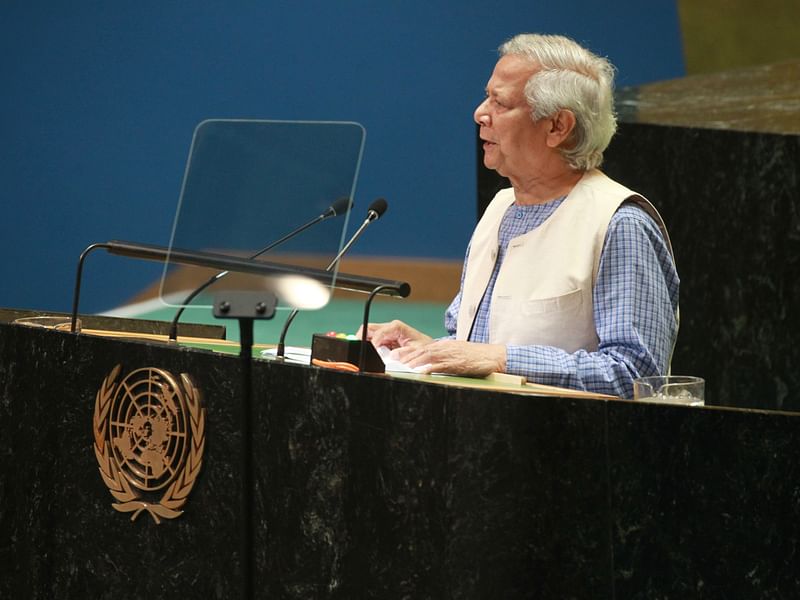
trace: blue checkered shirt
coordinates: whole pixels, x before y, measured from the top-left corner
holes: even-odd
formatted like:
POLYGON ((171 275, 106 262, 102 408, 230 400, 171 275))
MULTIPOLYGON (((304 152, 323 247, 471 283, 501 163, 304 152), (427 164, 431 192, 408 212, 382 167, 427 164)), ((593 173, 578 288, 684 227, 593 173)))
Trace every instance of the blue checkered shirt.
MULTIPOLYGON (((572 353, 550 346, 507 346, 507 373, 522 375, 532 382, 616 395, 625 398, 632 397, 633 378, 666 373, 677 332, 676 312, 678 303, 679 279, 671 255, 656 223, 637 204, 625 203, 615 212, 608 227, 593 296, 593 314, 599 340, 598 350, 594 352, 582 350, 572 353)), ((564 197, 544 204, 509 207, 500 225, 498 259, 477 313, 469 340, 475 342, 488 342, 492 291, 509 242, 541 225, 560 205, 564 197)), ((445 313, 445 325, 450 337, 454 337, 463 286, 463 271, 462 288, 445 313)))

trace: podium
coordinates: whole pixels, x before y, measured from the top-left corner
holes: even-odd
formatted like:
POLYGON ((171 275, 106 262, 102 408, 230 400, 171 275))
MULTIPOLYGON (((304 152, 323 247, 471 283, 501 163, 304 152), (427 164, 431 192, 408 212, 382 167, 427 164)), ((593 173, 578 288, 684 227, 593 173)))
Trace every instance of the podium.
MULTIPOLYGON (((255 598, 715 598, 792 597, 799 588, 800 559, 794 550, 800 533, 796 492, 800 487, 800 472, 794 459, 800 446, 800 415, 730 408, 669 406, 614 400, 551 397, 406 380, 384 375, 351 373, 255 359, 253 365, 255 598)), ((0 597, 61 598, 238 597, 241 585, 239 468, 239 360, 235 352, 164 344, 144 339, 76 334, 0 322, 0 597), (119 378, 140 368, 190 376, 205 406, 205 443, 201 468, 179 516, 157 522, 148 515, 119 512, 97 465, 93 419, 98 392, 118 364, 119 378)))

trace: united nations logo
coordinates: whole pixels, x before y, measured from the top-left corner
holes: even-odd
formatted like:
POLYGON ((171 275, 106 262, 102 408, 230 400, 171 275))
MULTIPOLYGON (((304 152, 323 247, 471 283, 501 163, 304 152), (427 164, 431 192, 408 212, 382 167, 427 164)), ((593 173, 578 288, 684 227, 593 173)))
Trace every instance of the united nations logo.
POLYGON ((180 382, 169 372, 154 367, 134 370, 117 384, 121 366, 117 365, 104 380, 96 396, 93 423, 95 453, 102 478, 117 502, 111 505, 120 512, 132 512, 132 521, 145 509, 158 524, 161 518, 172 519, 179 516, 201 468, 205 436, 205 409, 201 406, 200 393, 187 374, 181 374, 180 382))

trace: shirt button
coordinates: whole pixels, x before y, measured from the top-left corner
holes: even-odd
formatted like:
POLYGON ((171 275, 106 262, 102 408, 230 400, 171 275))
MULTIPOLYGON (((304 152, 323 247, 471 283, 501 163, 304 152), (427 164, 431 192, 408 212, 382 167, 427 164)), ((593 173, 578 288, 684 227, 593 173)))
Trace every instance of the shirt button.
POLYGON ((476 307, 475 305, 471 305, 469 308, 469 313, 470 317, 473 317, 475 315, 476 311, 476 307))

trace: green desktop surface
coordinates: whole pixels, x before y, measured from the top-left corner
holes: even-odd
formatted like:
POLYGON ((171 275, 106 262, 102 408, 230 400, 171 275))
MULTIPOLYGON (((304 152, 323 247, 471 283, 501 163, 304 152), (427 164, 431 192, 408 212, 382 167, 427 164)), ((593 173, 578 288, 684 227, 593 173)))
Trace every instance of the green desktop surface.
MULTIPOLYGON (((313 334, 333 331, 348 334, 354 334, 363 320, 364 300, 335 298, 325 307, 315 311, 300 311, 286 335, 287 357, 292 362, 291 347, 310 348, 313 334)), ((606 399, 613 397, 527 382, 521 377, 499 373, 483 378, 401 372, 391 372, 392 377, 420 382, 501 391, 510 391, 536 395, 606 399)), ((445 336, 444 315, 447 305, 436 303, 412 302, 398 299, 376 299, 370 310, 370 322, 382 322, 399 319, 434 337, 445 336)), ((239 354, 239 325, 235 319, 215 319, 211 307, 205 306, 186 310, 180 322, 216 325, 224 325, 227 329, 225 339, 213 339, 182 336, 179 328, 178 332, 181 345, 227 354, 239 354)), ((270 355, 262 352, 274 348, 290 310, 278 310, 273 319, 255 321, 252 357, 270 360, 270 355)), ((170 322, 175 314, 175 308, 162 305, 142 311, 135 305, 107 312, 106 316, 112 316, 170 322)))
MULTIPOLYGON (((363 320, 365 299, 334 298, 322 309, 300 311, 288 330, 285 342, 287 346, 310 347, 313 334, 333 331, 354 335, 363 320)), ((444 317, 446 305, 438 303, 412 302, 401 299, 376 299, 371 306, 370 322, 382 322, 399 319, 433 337, 445 336, 444 317)), ((189 307, 182 316, 179 323, 198 323, 226 326, 226 340, 239 341, 239 325, 235 319, 216 319, 210 307, 189 307)), ((280 308, 271 320, 257 320, 254 324, 254 344, 276 344, 290 311, 280 308)), ((177 310, 173 307, 162 305, 155 307, 143 305, 142 310, 135 307, 123 307, 104 313, 111 315, 171 322, 177 310)), ((225 351, 229 351, 225 345, 219 345, 225 351)))

